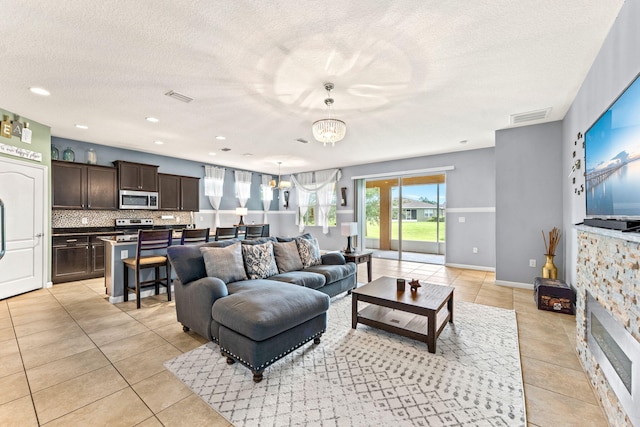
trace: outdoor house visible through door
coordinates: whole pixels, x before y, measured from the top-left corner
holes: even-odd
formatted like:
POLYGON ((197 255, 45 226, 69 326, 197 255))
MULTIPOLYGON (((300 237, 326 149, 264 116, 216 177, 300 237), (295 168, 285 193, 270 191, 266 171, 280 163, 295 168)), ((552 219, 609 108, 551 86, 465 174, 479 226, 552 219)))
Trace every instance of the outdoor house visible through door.
POLYGON ((444 264, 445 240, 446 178, 444 172, 430 175, 422 175, 366 178, 363 185, 358 186, 364 193, 358 215, 366 224, 364 247, 375 251, 374 256, 395 259, 444 264))
POLYGON ((0 157, 0 299, 2 299, 43 287, 45 283, 48 247, 46 233, 47 227, 45 209, 48 199, 44 190, 48 188, 46 170, 43 166, 0 157))

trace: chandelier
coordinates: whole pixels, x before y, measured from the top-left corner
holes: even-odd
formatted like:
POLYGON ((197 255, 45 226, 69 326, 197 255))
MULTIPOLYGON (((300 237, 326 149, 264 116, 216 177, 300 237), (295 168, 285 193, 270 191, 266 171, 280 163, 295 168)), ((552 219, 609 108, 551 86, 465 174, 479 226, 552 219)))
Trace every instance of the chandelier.
POLYGON ((270 188, 286 189, 291 187, 291 182, 289 181, 285 181, 281 180, 280 169, 281 162, 278 162, 278 181, 272 179, 269 183, 270 188))
POLYGON ((334 101, 330 96, 330 92, 334 87, 333 83, 328 82, 324 84, 325 89, 327 92, 327 97, 324 102, 327 107, 328 113, 328 118, 318 120, 312 124, 313 137, 325 146, 329 143, 333 146, 335 146, 335 142, 342 140, 345 136, 346 132, 346 125, 344 121, 332 118, 331 115, 332 106, 334 101))

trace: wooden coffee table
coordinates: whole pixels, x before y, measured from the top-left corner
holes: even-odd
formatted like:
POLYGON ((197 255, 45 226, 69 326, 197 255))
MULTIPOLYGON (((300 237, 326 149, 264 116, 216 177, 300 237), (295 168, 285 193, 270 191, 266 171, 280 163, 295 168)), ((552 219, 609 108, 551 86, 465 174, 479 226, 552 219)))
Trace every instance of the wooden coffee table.
POLYGON ((436 353, 436 340, 448 322, 453 322, 453 287, 425 283, 415 292, 411 291, 407 281, 406 290, 398 293, 395 278, 387 277, 382 277, 352 291, 352 329, 359 323, 425 342, 430 353, 436 353), (370 303, 358 312, 358 301, 370 303))

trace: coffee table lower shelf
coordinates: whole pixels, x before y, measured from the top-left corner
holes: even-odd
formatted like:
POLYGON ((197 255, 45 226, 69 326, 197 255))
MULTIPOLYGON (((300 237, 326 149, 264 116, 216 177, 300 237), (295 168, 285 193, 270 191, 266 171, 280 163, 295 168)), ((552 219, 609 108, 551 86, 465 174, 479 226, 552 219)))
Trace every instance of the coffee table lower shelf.
POLYGON ((357 323, 366 325, 427 343, 429 352, 435 353, 435 342, 442 331, 451 319, 451 314, 446 305, 437 313, 435 334, 429 335, 428 318, 425 316, 411 313, 376 305, 371 304, 366 307, 358 311, 354 324, 354 328, 357 323))

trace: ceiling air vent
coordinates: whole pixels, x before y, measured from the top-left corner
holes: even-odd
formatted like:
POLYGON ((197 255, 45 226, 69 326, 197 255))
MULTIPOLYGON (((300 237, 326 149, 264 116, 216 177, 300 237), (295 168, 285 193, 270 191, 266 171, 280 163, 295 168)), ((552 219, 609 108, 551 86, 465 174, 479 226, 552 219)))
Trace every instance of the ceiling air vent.
POLYGON ((169 97, 177 100, 183 102, 188 103, 194 100, 193 99, 181 93, 171 90, 164 94, 169 97))
POLYGON ((519 124, 531 121, 535 121, 542 120, 547 118, 552 108, 547 108, 545 109, 527 112, 525 113, 513 114, 510 116, 511 120, 511 124, 519 124))

